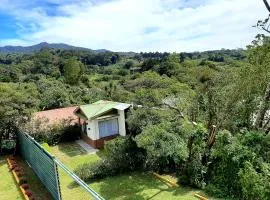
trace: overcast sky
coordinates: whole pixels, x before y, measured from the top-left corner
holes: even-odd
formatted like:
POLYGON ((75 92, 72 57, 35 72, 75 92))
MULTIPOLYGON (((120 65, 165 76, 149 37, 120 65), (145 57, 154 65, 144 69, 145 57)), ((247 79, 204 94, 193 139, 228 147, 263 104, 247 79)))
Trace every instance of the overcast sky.
POLYGON ((263 19, 267 16, 267 12, 262 1, 263 0, 0 0, 0 46, 9 45, 30 45, 45 41, 51 43, 63 43, 95 49, 108 49, 114 51, 163 51, 175 52, 190 51, 197 51, 226 48, 243 48, 251 42, 256 34, 261 33, 258 29, 251 26, 256 25, 257 19, 263 19))

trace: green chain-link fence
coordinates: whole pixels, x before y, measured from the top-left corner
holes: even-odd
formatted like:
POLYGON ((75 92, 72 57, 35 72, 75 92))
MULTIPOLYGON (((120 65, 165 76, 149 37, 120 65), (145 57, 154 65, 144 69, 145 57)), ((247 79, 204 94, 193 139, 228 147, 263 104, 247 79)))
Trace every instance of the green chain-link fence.
POLYGON ((59 182, 58 175, 58 171, 56 163, 54 162, 54 158, 35 141, 35 140, 25 133, 19 132, 18 136, 20 152, 22 156, 30 166, 53 197, 53 198, 57 200, 61 200, 61 195, 59 182))
POLYGON ((65 175, 66 174, 69 177, 79 185, 80 185, 81 189, 89 194, 89 199, 91 195, 92 199, 101 200, 105 200, 101 196, 92 189, 62 163, 56 159, 31 137, 27 134, 19 131, 18 135, 20 152, 22 156, 31 167, 44 185, 51 194, 55 200, 62 200, 58 170, 59 166, 65 175))

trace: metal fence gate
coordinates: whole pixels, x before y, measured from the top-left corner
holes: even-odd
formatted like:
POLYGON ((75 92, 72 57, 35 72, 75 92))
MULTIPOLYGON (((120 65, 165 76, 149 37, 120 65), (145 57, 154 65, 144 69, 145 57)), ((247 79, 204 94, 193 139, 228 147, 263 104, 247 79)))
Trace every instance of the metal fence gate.
POLYGON ((48 152, 37 142, 30 136, 26 133, 20 132, 18 133, 19 145, 20 151, 22 156, 25 160, 31 167, 36 174, 55 200, 62 200, 58 170, 58 165, 67 174, 96 200, 104 200, 104 198, 102 197, 92 189, 75 174, 48 152))
POLYGON ((20 152, 22 156, 31 167, 36 174, 55 200, 61 200, 61 195, 58 175, 58 171, 56 163, 55 164, 54 159, 43 147, 27 134, 20 132, 18 134, 20 152))

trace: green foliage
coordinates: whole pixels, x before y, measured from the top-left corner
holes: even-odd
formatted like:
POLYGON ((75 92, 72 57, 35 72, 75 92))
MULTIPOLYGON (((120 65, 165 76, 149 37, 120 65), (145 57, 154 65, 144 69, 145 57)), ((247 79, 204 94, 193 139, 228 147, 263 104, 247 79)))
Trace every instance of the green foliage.
POLYGON ((158 124, 165 120, 167 117, 167 120, 169 116, 167 112, 168 111, 162 112, 161 111, 154 109, 146 109, 140 108, 132 110, 131 110, 128 116, 127 121, 128 129, 131 135, 136 135, 140 134, 145 127, 149 125, 153 125, 158 124))
POLYGON ((175 70, 176 72, 180 66, 180 61, 178 55, 175 53, 171 55, 166 58, 164 62, 160 62, 162 63, 157 67, 156 66, 156 71, 160 74, 162 75, 165 74, 169 76, 169 77, 175 74, 175 70))
POLYGON ((79 177, 86 181, 103 178, 107 176, 111 176, 126 172, 136 170, 134 169, 139 169, 142 165, 144 157, 140 149, 136 145, 132 138, 128 137, 124 138, 119 137, 111 141, 107 142, 105 145, 105 158, 98 162, 94 164, 85 164, 78 167, 75 172, 79 177))
MULTIPOLYGON (((228 195, 236 197, 241 197, 245 199, 267 199, 269 196, 269 185, 263 185, 267 182, 269 182, 269 163, 262 163, 266 161, 261 153, 261 148, 267 136, 259 132, 250 132, 244 131, 233 137, 228 131, 222 131, 218 135, 215 147, 214 145, 213 158, 213 163, 210 174, 215 178, 211 181, 214 185, 228 195)), ((269 154, 269 150, 265 153, 269 154)))
POLYGON ((262 163, 259 169, 254 169, 254 167, 250 162, 246 162, 243 169, 240 169, 239 173, 239 177, 243 195, 243 198, 249 200, 265 200, 269 199, 270 193, 270 165, 266 163, 262 163))
POLYGON ((48 124, 47 126, 48 119, 44 118, 33 120, 32 120, 27 123, 22 127, 24 131, 30 134, 37 141, 41 143, 46 143, 50 145, 55 145, 61 142, 68 142, 77 140, 80 137, 81 129, 79 125, 72 125, 70 120, 69 119, 60 121, 60 122, 53 124, 48 124))
MULTIPOLYGON (((32 111, 36 109, 38 104, 37 95, 37 91, 36 87, 32 84, 18 84, 0 83, 0 95, 1 93, 0 104, 0 145, 2 144, 2 140, 9 139, 14 139, 15 135, 17 131, 17 126, 20 125, 27 120, 30 115, 32 111)), ((1 145, 0 148, 1 150, 1 145)))
POLYGON ((140 135, 136 136, 136 142, 139 148, 145 149, 147 157, 146 164, 150 169, 159 170, 165 170, 170 167, 174 167, 176 163, 180 163, 188 157, 188 152, 186 146, 185 140, 180 135, 176 133, 171 130, 171 124, 167 123, 163 124, 155 125, 151 126, 147 126, 140 135))
POLYGON ((135 62, 132 60, 130 60, 126 62, 124 66, 126 69, 130 69, 134 67, 135 67, 135 62))
POLYGON ((73 57, 74 58, 70 58, 65 62, 64 69, 64 74, 66 82, 70 84, 74 84, 78 83, 82 74, 83 74, 84 68, 83 64, 79 61, 75 60, 77 59, 73 57))
MULTIPOLYGON (((168 171, 176 174, 182 184, 203 188, 222 197, 227 196, 240 199, 266 199, 269 195, 269 185, 264 183, 269 182, 270 144, 270 122, 268 114, 270 103, 269 37, 259 35, 246 50, 239 49, 186 53, 161 53, 157 52, 141 53, 119 53, 110 52, 96 53, 84 51, 44 49, 38 52, 22 55, 12 54, 0 55, 0 129, 1 139, 9 138, 14 135, 18 126, 25 122, 35 110, 43 110, 92 103, 101 99, 132 103, 136 106, 127 113, 127 127, 130 138, 120 138, 106 144, 106 154, 102 161, 93 166, 85 165, 77 172, 85 179, 101 178, 107 176, 140 169, 158 171, 168 171), (219 130, 209 146, 213 124, 219 130)), ((53 144, 63 141, 75 139, 78 127, 73 127, 58 125, 47 130, 41 130, 34 133, 42 124, 36 123, 29 132, 37 139, 53 144)))
POLYGON ((41 93, 41 99, 40 106, 43 110, 48 109, 52 109, 66 106, 71 104, 70 101, 70 97, 64 85, 58 81, 47 81, 46 79, 44 80, 40 80, 39 82, 39 86, 38 86, 41 93))
POLYGON ((199 124, 195 125, 188 122, 183 122, 180 128, 182 133, 182 137, 186 136, 186 144, 188 153, 188 157, 182 167, 178 172, 179 179, 182 184, 189 185, 200 188, 204 188, 206 184, 207 180, 207 176, 208 164, 204 164, 203 158, 206 153, 206 145, 207 131, 203 125, 199 124))

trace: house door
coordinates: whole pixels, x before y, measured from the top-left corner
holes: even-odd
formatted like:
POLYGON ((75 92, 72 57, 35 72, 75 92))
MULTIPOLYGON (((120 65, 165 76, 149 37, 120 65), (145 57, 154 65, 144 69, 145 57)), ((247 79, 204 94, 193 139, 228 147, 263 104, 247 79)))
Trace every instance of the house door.
POLYGON ((118 121, 117 117, 116 119, 113 119, 102 121, 99 122, 99 132, 100 138, 106 137, 108 136, 115 135, 119 133, 118 121))

